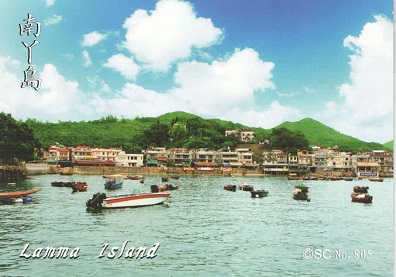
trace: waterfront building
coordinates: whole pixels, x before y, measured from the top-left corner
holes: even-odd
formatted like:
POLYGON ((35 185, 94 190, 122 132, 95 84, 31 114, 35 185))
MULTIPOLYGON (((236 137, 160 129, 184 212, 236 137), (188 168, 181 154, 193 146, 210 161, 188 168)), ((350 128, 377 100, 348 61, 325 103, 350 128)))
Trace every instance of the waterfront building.
POLYGON ((379 172, 382 173, 389 174, 393 174, 393 153, 389 152, 386 152, 382 150, 374 150, 369 154, 368 161, 371 162, 377 162, 380 167, 379 172))
POLYGON ((232 167, 242 167, 243 165, 239 160, 238 156, 239 156, 238 152, 229 150, 225 151, 218 151, 216 154, 220 164, 228 164, 232 167))
POLYGON ((146 161, 145 159, 146 166, 166 166, 167 164, 168 158, 168 154, 165 147, 154 147, 156 148, 151 148, 145 151, 144 150, 145 157, 146 161))
POLYGON ((213 150, 211 150, 203 149, 202 148, 195 151, 195 161, 198 167, 214 167, 217 165, 216 162, 216 152, 213 150))
POLYGON ((275 175, 283 175, 288 174, 289 168, 288 159, 288 155, 284 152, 280 150, 273 150, 269 152, 263 152, 263 170, 264 174, 275 175))
POLYGON ((190 166, 193 159, 194 152, 189 150, 185 148, 173 148, 168 151, 168 164, 172 164, 174 166, 179 166, 188 167, 190 166))
POLYGON ((115 162, 115 160, 118 155, 122 150, 123 149, 117 148, 112 148, 108 149, 104 148, 92 148, 91 151, 91 155, 96 157, 101 160, 107 161, 111 161, 115 162))
POLYGON ((253 152, 248 148, 236 148, 235 151, 238 155, 238 162, 242 164, 245 167, 255 167, 256 165, 253 161, 253 152))
POLYGON ((357 168, 356 177, 361 178, 379 177, 379 171, 380 167, 378 163, 376 162, 358 162, 357 164, 357 168))
POLYGON ((69 154, 71 149, 62 145, 53 145, 49 147, 47 159, 47 163, 50 164, 56 164, 61 160, 69 160, 70 156, 69 154))
POLYGON ((143 154, 128 154, 123 151, 119 153, 115 160, 116 164, 116 166, 131 167, 141 167, 144 165, 143 162, 143 154))
POLYGON ((72 156, 92 156, 92 152, 90 147, 89 146, 81 145, 76 146, 78 147, 73 147, 72 150, 72 156))

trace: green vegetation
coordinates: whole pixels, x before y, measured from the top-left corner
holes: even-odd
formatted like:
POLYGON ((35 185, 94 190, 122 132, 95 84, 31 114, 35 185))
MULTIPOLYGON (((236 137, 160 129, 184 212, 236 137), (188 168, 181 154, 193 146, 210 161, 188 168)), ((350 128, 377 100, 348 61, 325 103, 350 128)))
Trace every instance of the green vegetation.
POLYGON ((9 114, 2 112, 0 115, 0 164, 15 164, 16 162, 15 158, 19 160, 28 161, 33 160, 34 156, 38 153, 37 148, 38 150, 41 146, 39 142, 35 137, 31 128, 29 128, 27 124, 22 122, 18 122, 9 114))
POLYGON ((285 122, 273 129, 251 128, 238 123, 216 119, 204 119, 195 115, 183 112, 174 112, 155 117, 137 117, 133 119, 117 118, 111 115, 94 121, 46 123, 31 119, 26 120, 26 124, 33 129, 36 136, 45 147, 57 142, 70 146, 75 146, 83 144, 93 147, 121 147, 129 153, 137 153, 150 146, 183 147, 191 149, 200 147, 216 149, 234 147, 238 142, 234 136, 225 136, 225 130, 237 129, 254 131, 256 135, 254 143, 266 139, 270 141, 270 146, 284 150, 294 152, 298 149, 302 150, 306 147, 316 145, 323 147, 332 147, 337 144, 341 150, 350 151, 363 151, 377 149, 385 149, 389 146, 384 146, 378 143, 368 143, 343 134, 315 120, 308 118, 295 122, 285 122))
POLYGON ((306 118, 296 122, 291 122, 287 121, 277 126, 276 128, 285 128, 292 131, 298 131, 305 135, 308 140, 310 145, 315 145, 323 147, 333 147, 334 145, 338 145, 340 151, 351 151, 360 152, 369 150, 380 149, 384 149, 383 145, 373 142, 370 143, 362 141, 353 137, 345 135, 313 119, 309 118, 306 118))
POLYGON ((279 149, 292 154, 297 155, 298 150, 304 150, 309 149, 309 143, 305 135, 300 132, 294 132, 289 130, 285 128, 273 128, 270 139, 270 144, 272 148, 279 149))
POLYGON ((387 149, 393 151, 394 147, 394 141, 392 141, 394 140, 390 141, 382 145, 387 149))

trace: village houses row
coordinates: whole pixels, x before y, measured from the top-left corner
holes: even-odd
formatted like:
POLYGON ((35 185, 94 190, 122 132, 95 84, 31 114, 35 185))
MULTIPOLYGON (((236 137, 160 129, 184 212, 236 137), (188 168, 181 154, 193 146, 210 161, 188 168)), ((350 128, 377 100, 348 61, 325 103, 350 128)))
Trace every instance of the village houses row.
POLYGON ((253 152, 247 148, 240 148, 216 151, 205 149, 190 150, 182 148, 176 148, 168 149, 161 147, 152 148, 145 150, 140 154, 127 154, 121 149, 113 148, 109 149, 101 148, 92 148, 84 146, 72 147, 51 146, 46 156, 48 164, 53 164, 63 160, 70 160, 74 162, 84 159, 89 160, 98 160, 111 162, 114 166, 131 167, 153 166, 162 167, 188 167, 212 168, 221 167, 255 169, 262 168, 263 173, 273 175, 286 174, 294 172, 312 173, 329 171, 346 173, 351 172, 367 177, 377 175, 378 173, 393 174, 393 153, 377 150, 365 153, 351 154, 337 151, 337 147, 331 149, 314 146, 311 151, 304 150, 295 155, 291 155, 280 150, 263 151, 254 157, 259 157, 259 162, 253 159, 253 152))

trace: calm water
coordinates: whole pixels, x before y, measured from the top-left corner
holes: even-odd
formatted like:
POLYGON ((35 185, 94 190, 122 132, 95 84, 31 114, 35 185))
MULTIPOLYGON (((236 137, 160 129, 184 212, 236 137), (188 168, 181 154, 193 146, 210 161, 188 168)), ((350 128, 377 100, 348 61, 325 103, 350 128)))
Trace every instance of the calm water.
MULTIPOLYGON (((349 182, 343 181, 304 181, 310 188, 311 203, 292 200, 292 192, 299 181, 290 181, 285 178, 251 177, 183 177, 168 183, 179 184, 181 189, 172 192, 171 202, 164 205, 132 209, 120 209, 93 213, 86 210, 85 203, 95 192, 103 191, 103 178, 99 176, 78 175, 70 176, 40 175, 22 185, 26 188, 40 187, 41 191, 33 196, 35 203, 0 206, 0 271, 3 276, 207 276, 393 276, 393 180, 388 179, 381 183, 372 183, 365 180, 349 182), (150 248, 156 243, 161 243, 154 259, 116 259, 98 258, 104 243, 121 248, 125 240, 129 240, 126 249, 142 246, 150 248), (75 259, 26 259, 18 257, 26 243, 31 243, 27 253, 31 254, 36 248, 59 247, 80 248, 79 257, 75 259), (238 191, 232 192, 223 190, 223 185, 243 183, 270 190, 269 196, 261 199, 252 199, 249 192, 238 191), (373 204, 350 203, 350 194, 355 185, 368 185, 373 196, 373 204), (51 180, 86 180, 90 191, 72 194, 70 188, 50 187, 51 180), (308 248, 316 252, 316 258, 302 259, 302 253, 310 255, 308 248), (325 258, 319 258, 322 252, 325 258)), ((144 185, 132 180, 125 181, 122 189, 116 193, 132 192, 143 188, 148 191, 151 184, 160 184, 160 176, 148 176, 144 185)))

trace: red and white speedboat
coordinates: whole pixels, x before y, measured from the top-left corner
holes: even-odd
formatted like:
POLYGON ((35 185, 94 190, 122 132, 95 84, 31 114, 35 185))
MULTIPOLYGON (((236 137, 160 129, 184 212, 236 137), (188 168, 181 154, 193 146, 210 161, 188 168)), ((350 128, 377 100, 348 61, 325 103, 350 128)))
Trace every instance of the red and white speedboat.
POLYGON ((130 208, 148 206, 162 204, 170 197, 170 193, 160 192, 158 193, 150 193, 130 194, 122 195, 108 196, 104 193, 97 193, 93 195, 92 199, 90 199, 85 203, 88 208, 102 209, 121 208, 130 208))

